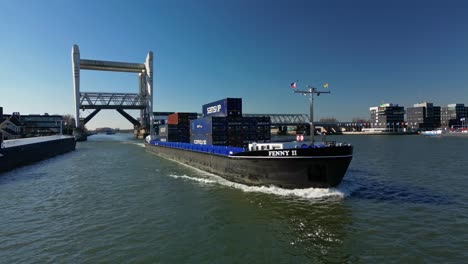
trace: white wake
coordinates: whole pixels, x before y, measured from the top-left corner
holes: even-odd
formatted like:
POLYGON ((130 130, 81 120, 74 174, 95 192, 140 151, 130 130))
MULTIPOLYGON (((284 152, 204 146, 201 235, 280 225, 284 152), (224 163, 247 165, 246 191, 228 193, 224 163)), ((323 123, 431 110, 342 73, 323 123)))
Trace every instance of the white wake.
POLYGON ((343 199, 351 195, 351 193, 357 188, 350 183, 344 181, 338 188, 318 188, 296 189, 286 189, 275 186, 249 186, 242 184, 229 181, 219 176, 196 169, 205 177, 182 175, 176 175, 172 174, 168 176, 176 179, 180 179, 192 181, 201 184, 216 185, 216 184, 241 190, 245 192, 250 192, 270 194, 275 195, 288 197, 296 197, 304 199, 317 199, 330 197, 343 199))
POLYGON ((192 169, 196 171, 199 176, 177 175, 172 174, 168 176, 173 178, 193 181, 202 184, 217 184, 241 190, 245 192, 252 192, 270 194, 281 196, 289 196, 312 200, 330 197, 331 198, 338 198, 343 199, 351 195, 351 193, 359 188, 357 185, 344 181, 336 188, 318 188, 296 189, 286 189, 275 186, 250 186, 229 181, 219 176, 199 169, 175 160, 169 159, 175 162, 192 169))

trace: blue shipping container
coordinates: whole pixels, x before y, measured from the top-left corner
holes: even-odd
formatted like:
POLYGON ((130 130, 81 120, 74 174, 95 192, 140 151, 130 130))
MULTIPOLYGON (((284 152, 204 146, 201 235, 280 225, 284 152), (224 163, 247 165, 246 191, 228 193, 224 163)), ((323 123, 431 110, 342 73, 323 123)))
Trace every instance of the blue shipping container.
POLYGON ((190 121, 190 133, 201 134, 210 134, 215 133, 222 132, 226 131, 227 128, 226 123, 226 118, 222 117, 204 117, 206 118, 195 119, 190 121))
POLYGON ((189 137, 170 136, 160 136, 160 141, 167 142, 182 142, 189 143, 190 139, 189 137))
POLYGON ((212 145, 212 139, 210 136, 201 134, 191 134, 190 137, 190 143, 200 145, 212 145))
POLYGON ((188 126, 172 125, 160 125, 159 128, 159 133, 157 133, 161 136, 186 136, 188 139, 190 132, 190 130, 188 126))
POLYGON ((202 112, 204 117, 211 116, 224 116, 222 117, 231 116, 242 116, 242 98, 226 98, 221 100, 220 100, 210 103, 203 105, 203 107, 202 112))
POLYGON ((228 142, 226 137, 219 137, 211 135, 205 134, 191 134, 190 137, 190 143, 194 144, 203 145, 227 145, 228 142))

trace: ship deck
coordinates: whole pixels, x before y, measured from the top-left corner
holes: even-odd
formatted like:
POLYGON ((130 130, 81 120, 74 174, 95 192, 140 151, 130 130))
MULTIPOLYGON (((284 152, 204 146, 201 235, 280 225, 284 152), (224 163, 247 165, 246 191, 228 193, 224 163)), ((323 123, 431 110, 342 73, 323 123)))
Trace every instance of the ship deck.
POLYGON ((149 144, 152 145, 185 150, 199 152, 208 153, 217 155, 228 156, 237 153, 246 151, 242 148, 227 146, 204 145, 178 142, 168 142, 154 141, 150 141, 149 144))

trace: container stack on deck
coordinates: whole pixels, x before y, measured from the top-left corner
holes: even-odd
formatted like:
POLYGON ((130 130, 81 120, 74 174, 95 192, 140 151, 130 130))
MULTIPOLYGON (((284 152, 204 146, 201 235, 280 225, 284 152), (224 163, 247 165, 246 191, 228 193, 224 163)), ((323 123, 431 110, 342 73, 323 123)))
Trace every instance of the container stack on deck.
POLYGON ((204 145, 218 145, 225 146, 242 147, 251 142, 265 142, 271 140, 270 127, 270 117, 242 117, 242 98, 227 98, 203 105, 203 118, 192 120, 190 127, 190 143, 204 145))
POLYGON ((227 98, 203 105, 203 117, 197 119, 197 113, 174 113, 167 116, 167 120, 154 120, 155 131, 159 136, 161 142, 179 142, 196 144, 201 145, 207 145, 241 147, 245 147, 248 143, 257 142, 269 142, 271 138, 271 134, 270 130, 271 124, 270 117, 265 116, 253 117, 242 117, 242 98, 227 98))
POLYGON ((168 120, 162 119, 157 119, 153 121, 154 131, 155 134, 159 135, 160 127, 166 125, 167 121, 168 120))
POLYGON ((161 141, 170 142, 181 142, 190 143, 190 120, 197 118, 197 113, 176 113, 168 115, 167 124, 165 125, 159 125, 159 134, 161 141))
POLYGON ((244 145, 249 143, 256 142, 269 142, 271 138, 271 122, 270 117, 264 116, 257 117, 243 117, 242 128, 243 141, 244 145))

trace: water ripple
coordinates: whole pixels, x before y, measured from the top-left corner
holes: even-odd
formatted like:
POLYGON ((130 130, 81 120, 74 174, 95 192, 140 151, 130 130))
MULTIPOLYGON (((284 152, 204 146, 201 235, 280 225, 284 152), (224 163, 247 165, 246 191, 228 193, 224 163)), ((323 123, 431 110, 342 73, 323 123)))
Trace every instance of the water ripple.
POLYGON ((399 203, 411 203, 424 204, 443 205, 447 205, 456 203, 454 195, 438 193, 430 189, 418 186, 409 185, 404 185, 380 179, 373 179, 371 178, 377 174, 363 176, 364 171, 354 170, 350 170, 349 174, 358 174, 362 176, 354 176, 351 181, 355 184, 355 188, 352 194, 352 198, 366 199, 380 201, 399 203))
POLYGON ((87 142, 79 143, 75 152, 6 173, 0 176, 0 263, 92 263, 97 262, 128 263, 330 263, 405 262, 462 263, 466 259, 468 212, 465 171, 467 164, 459 162, 467 146, 460 139, 453 143, 444 139, 427 145, 426 139, 417 137, 349 137, 344 140, 355 144, 356 154, 342 184, 338 188, 290 190, 273 187, 253 187, 232 183, 218 177, 158 157, 142 150, 141 142, 128 139, 115 140, 110 136, 93 137, 87 142), (437 148, 437 160, 425 154, 437 148))

